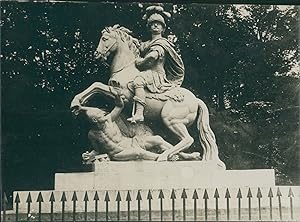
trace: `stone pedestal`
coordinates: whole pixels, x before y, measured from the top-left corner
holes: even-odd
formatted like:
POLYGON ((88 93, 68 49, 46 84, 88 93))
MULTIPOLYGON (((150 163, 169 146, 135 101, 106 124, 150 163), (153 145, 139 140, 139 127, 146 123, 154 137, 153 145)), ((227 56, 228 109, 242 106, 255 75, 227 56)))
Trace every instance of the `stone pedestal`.
POLYGON ((273 169, 239 170, 218 170, 213 163, 197 161, 158 162, 149 161, 111 162, 99 162, 95 164, 94 172, 76 173, 55 173, 55 190, 59 191, 82 190, 128 190, 151 189, 178 189, 189 188, 234 187, 271 187, 275 186, 275 175, 273 169))

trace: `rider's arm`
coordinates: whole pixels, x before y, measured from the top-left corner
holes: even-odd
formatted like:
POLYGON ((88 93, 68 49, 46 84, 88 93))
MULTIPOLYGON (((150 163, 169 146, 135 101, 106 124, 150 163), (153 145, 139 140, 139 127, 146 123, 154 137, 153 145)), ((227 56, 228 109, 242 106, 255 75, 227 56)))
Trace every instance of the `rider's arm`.
POLYGON ((144 58, 138 57, 140 58, 137 58, 135 63, 137 68, 141 69, 146 68, 146 69, 151 67, 155 62, 157 60, 162 56, 164 55, 164 51, 162 47, 160 46, 153 46, 149 51, 145 57, 144 58))

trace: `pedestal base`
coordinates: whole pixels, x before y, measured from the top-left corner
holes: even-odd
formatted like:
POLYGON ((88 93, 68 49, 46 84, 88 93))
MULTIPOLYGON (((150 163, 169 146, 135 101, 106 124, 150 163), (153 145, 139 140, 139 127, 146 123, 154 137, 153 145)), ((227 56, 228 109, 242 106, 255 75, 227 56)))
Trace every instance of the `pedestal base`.
POLYGON ((253 186, 258 187, 271 187, 275 186, 275 175, 273 169, 239 170, 218 170, 214 163, 195 161, 161 162, 142 161, 120 162, 100 162, 96 163, 94 172, 82 173, 55 173, 55 190, 59 191, 82 190, 127 190, 150 189, 170 189, 222 187, 249 187, 253 186))

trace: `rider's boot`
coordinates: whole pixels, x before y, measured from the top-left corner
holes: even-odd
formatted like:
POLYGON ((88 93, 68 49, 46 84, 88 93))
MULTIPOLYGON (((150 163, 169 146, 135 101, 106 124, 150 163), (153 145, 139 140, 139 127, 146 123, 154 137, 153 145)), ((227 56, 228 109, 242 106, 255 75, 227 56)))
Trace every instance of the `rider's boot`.
POLYGON ((144 120, 144 106, 146 105, 145 100, 145 92, 143 87, 139 87, 135 89, 135 94, 136 94, 133 98, 133 99, 136 104, 136 108, 135 113, 132 117, 127 119, 129 121, 133 123, 138 122, 143 122, 144 120))

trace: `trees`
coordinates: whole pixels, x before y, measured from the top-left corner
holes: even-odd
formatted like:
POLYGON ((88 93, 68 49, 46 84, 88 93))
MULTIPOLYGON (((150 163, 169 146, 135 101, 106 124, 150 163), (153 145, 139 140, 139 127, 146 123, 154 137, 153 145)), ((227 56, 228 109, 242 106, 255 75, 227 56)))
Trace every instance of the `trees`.
MULTIPOLYGON (((229 168, 238 168, 273 167, 285 183, 299 182, 295 168, 299 168, 299 67, 296 66, 299 18, 299 8, 294 6, 284 7, 261 5, 238 6, 234 5, 208 5, 192 3, 194 4, 165 4, 165 8, 173 13, 166 34, 174 34, 179 39, 176 43, 182 55, 186 68, 186 77, 183 84, 209 105, 211 112, 211 122, 216 133, 221 155, 229 168)), ((1 41, 3 140, 5 158, 10 159, 18 153, 23 164, 30 160, 32 153, 48 153, 53 159, 54 167, 48 166, 48 170, 54 173, 58 167, 69 168, 78 165, 80 157, 79 153, 84 150, 87 143, 83 125, 74 124, 68 109, 69 103, 74 95, 95 81, 108 82, 109 70, 92 56, 98 43, 100 32, 104 27, 118 23, 131 29, 137 38, 146 39, 148 34, 141 18, 146 4, 128 3, 107 3, 73 4, 63 3, 23 4, 11 2, 2 2, 1 41), (22 155, 19 147, 24 144, 29 155, 22 155), (59 156, 66 156, 73 153, 66 161, 59 156)), ((8 170, 12 166, 8 163, 4 169, 8 170)))

